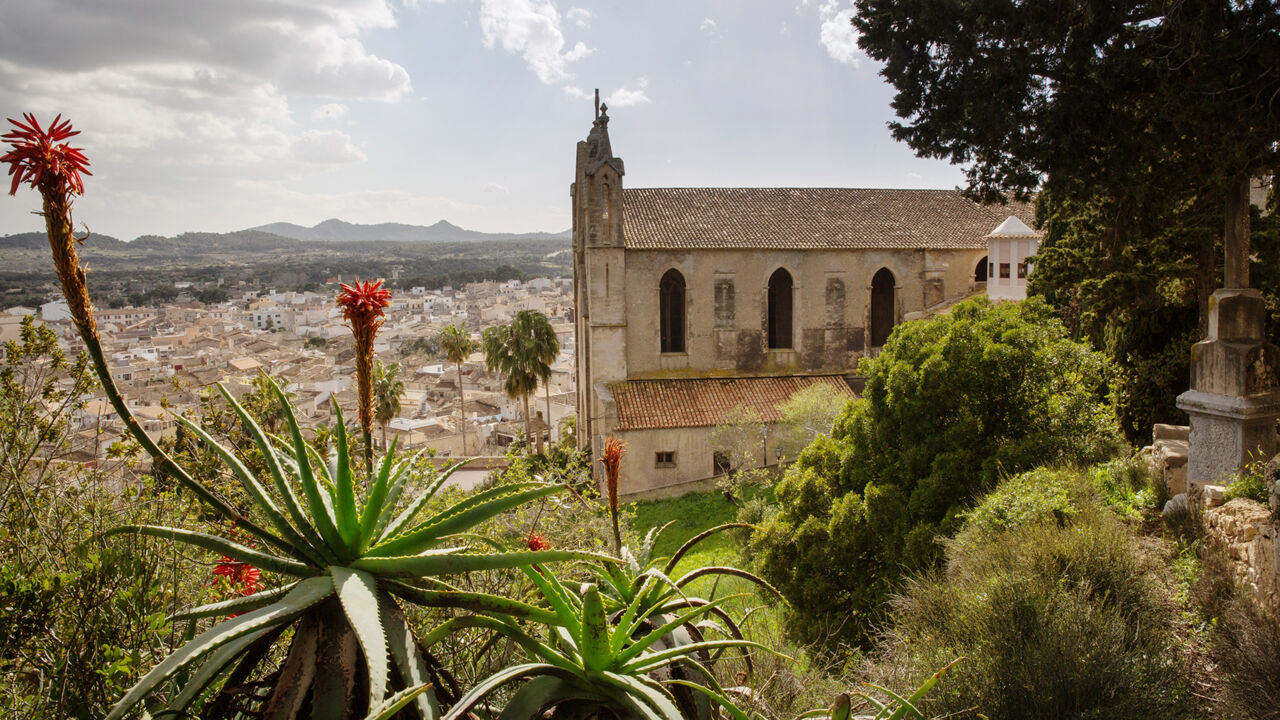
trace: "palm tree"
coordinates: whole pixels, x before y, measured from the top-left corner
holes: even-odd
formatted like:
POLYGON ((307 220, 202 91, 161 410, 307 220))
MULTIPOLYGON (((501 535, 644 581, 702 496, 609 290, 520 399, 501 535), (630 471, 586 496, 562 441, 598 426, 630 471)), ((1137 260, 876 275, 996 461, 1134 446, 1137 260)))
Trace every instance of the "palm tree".
POLYGON ((387 448, 386 429, 387 424, 401 412, 401 398, 405 393, 405 384, 400 378, 401 367, 398 363, 384 364, 381 360, 377 360, 374 367, 373 380, 374 410, 374 417, 381 427, 382 447, 387 448))
POLYGON ((460 425, 462 436, 462 455, 467 456, 465 402, 461 365, 470 355, 478 349, 478 345, 460 324, 451 324, 443 329, 439 336, 440 348, 445 354, 449 362, 454 363, 457 369, 458 382, 460 425))
MULTIPOLYGON (((521 311, 529 314, 530 336, 539 361, 538 376, 544 387, 546 398, 546 413, 545 420, 547 427, 551 428, 550 389, 551 365, 559 355, 560 349, 558 338, 547 317, 542 313, 534 311, 521 311)), ((540 455, 543 451, 543 436, 540 430, 538 436, 538 451, 540 455)))
MULTIPOLYGON (((558 344, 554 332, 549 332, 550 342, 546 339, 550 328, 544 315, 535 311, 523 310, 517 313, 510 324, 488 328, 483 333, 482 342, 486 363, 490 370, 502 373, 505 377, 504 390, 508 397, 521 399, 523 403, 526 438, 532 437, 531 420, 529 410, 529 396, 536 391, 539 380, 549 378, 550 372, 548 357, 551 343, 555 343, 555 354, 550 354, 552 361, 558 352, 558 344), (546 325, 546 330, 540 329, 540 325, 546 325)), ((541 434, 539 432, 538 453, 542 452, 541 434)))

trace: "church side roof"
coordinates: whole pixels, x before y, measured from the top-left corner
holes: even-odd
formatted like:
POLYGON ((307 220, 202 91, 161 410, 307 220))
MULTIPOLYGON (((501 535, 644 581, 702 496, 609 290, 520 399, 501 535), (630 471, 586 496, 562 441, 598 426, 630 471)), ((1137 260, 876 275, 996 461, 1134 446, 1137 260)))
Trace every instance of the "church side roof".
POLYGON ((820 376, 788 376, 741 378, 633 380, 610 384, 609 388, 615 400, 619 419, 617 430, 632 430, 714 426, 722 422, 727 412, 737 406, 753 407, 764 423, 777 423, 781 417, 777 406, 787 401, 795 392, 816 384, 828 385, 838 393, 853 398, 855 393, 841 375, 824 375, 820 376))
POLYGON ((1035 214, 1029 203, 984 206, 967 199, 957 190, 822 188, 637 188, 623 190, 625 247, 631 249, 985 249, 987 234, 1011 214, 1032 225, 1035 214))

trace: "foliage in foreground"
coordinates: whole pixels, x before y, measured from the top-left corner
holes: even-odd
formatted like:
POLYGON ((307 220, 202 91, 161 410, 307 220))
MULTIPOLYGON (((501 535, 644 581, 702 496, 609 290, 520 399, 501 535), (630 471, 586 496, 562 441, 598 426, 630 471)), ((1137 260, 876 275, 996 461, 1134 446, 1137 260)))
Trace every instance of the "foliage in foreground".
POLYGON ((1175 718, 1188 716, 1187 684, 1179 666, 1173 628, 1179 624, 1179 611, 1161 577, 1165 558, 1152 556, 1121 517, 1129 508, 1108 503, 1108 490, 1098 484, 1107 473, 1040 469, 1006 480, 971 513, 968 525, 947 545, 945 569, 929 571, 911 581, 896 598, 873 673, 899 683, 927 677, 932 665, 959 653, 971 659, 955 669, 931 709, 942 714, 970 711, 994 718, 1175 718))
POLYGON ((997 305, 980 298, 957 305, 950 315, 898 326, 879 356, 860 367, 867 380, 863 397, 848 406, 828 437, 819 436, 803 453, 776 490, 779 509, 752 541, 763 576, 785 594, 795 609, 790 627, 797 638, 833 649, 845 643, 868 645, 872 625, 903 571, 926 568, 940 559, 935 537, 951 535, 959 528, 964 507, 996 484, 998 477, 1051 462, 1093 462, 1110 454, 1117 440, 1113 417, 1105 400, 1106 366, 1103 357, 1070 340, 1044 304, 1035 300, 997 305))

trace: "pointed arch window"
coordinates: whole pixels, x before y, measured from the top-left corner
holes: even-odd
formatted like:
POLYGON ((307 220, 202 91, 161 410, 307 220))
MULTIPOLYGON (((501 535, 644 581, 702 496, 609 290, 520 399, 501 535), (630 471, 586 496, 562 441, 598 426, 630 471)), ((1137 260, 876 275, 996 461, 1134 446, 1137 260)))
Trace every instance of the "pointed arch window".
POLYGON ((660 340, 662 353, 686 353, 685 332, 685 322, 686 288, 683 275, 675 269, 670 269, 662 277, 659 284, 659 292, 660 340))
POLYGON ((792 329, 793 291, 793 281, 791 276, 784 268, 779 268, 771 275, 768 286, 768 304, 767 325, 768 347, 772 349, 793 349, 792 329))

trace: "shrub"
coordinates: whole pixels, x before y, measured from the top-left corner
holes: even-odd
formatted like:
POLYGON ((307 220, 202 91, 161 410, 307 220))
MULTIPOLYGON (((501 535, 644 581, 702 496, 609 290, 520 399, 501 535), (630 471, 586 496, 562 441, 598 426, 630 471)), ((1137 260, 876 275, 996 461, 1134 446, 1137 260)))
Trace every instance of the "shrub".
POLYGON ((763 575, 786 595, 794 607, 790 626, 795 637, 834 648, 842 643, 866 644, 870 627, 904 570, 931 567, 941 556, 935 538, 955 533, 965 507, 1003 476, 1048 463, 1085 463, 1102 459, 1116 447, 1117 430, 1105 396, 1107 367, 1102 357, 1070 339, 1040 301, 994 305, 982 298, 958 304, 949 315, 898 326, 878 358, 863 361, 860 371, 867 377, 863 398, 847 405, 829 436, 818 436, 802 453, 776 491, 780 509, 752 541, 763 575))
POLYGON ((1221 549, 1211 548, 1202 552, 1202 571, 1193 589, 1201 614, 1210 620, 1210 653, 1217 670, 1214 679, 1219 698, 1233 716, 1254 720, 1273 720, 1280 717, 1280 620, 1259 608, 1247 592, 1238 586, 1230 574, 1229 563, 1221 549))
POLYGON ((1270 508, 1270 491, 1268 487, 1266 475, 1266 461, 1256 460, 1248 463, 1233 475, 1232 481, 1225 494, 1227 500, 1238 498, 1245 498, 1253 500, 1265 506, 1270 508))
POLYGON ((1173 627, 1179 615, 1160 579, 1159 560, 1144 553, 1132 532, 1106 504, 1089 472, 1037 471, 1006 481, 973 511, 969 525, 948 545, 945 569, 928 571, 908 582, 904 592, 893 599, 890 629, 881 637, 881 650, 871 670, 874 677, 899 685, 917 683, 958 654, 970 658, 953 671, 931 710, 941 714, 973 710, 991 718, 1175 718, 1187 715, 1185 682, 1175 662, 1173 627), (1029 500, 1013 501, 1026 490, 1033 490, 1029 500))

